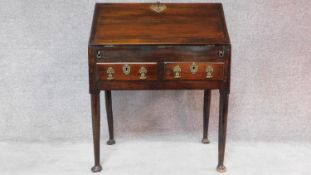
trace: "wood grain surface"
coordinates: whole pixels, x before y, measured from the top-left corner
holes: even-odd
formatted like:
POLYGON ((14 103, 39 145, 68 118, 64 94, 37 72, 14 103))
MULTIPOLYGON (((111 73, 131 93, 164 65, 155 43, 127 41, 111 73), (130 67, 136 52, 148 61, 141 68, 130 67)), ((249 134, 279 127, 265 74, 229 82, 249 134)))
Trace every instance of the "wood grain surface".
POLYGON ((227 44, 230 42, 225 23, 222 6, 220 3, 193 3, 189 4, 175 3, 165 3, 167 8, 163 11, 159 13, 155 12, 150 8, 151 4, 145 3, 132 3, 102 4, 98 3, 95 8, 95 13, 89 45, 102 45, 155 44, 216 44, 227 44))

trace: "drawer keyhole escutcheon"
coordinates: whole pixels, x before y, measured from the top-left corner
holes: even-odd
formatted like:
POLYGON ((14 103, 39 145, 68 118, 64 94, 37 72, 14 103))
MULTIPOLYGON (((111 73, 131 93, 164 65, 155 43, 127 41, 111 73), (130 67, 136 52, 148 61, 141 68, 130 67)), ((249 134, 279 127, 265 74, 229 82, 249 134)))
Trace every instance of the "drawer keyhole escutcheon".
POLYGON ((210 65, 209 64, 206 68, 206 78, 209 78, 207 79, 213 78, 213 74, 212 76, 213 71, 214 71, 212 66, 210 65))
POLYGON ((150 7, 152 10, 158 13, 160 13, 166 9, 168 7, 164 4, 162 4, 158 1, 156 4, 152 4, 150 7))
POLYGON ((181 74, 181 69, 179 65, 176 65, 173 69, 174 75, 175 73, 174 78, 180 78, 181 77, 180 72, 181 74))
POLYGON ((140 75, 140 79, 143 80, 144 80, 148 77, 146 77, 147 69, 146 68, 142 66, 139 70, 140 75))
POLYGON ((113 80, 114 79, 113 75, 115 72, 113 68, 112 67, 108 67, 107 71, 108 77, 107 75, 107 80, 113 80))
POLYGON ((126 64, 121 68, 123 69, 123 73, 126 75, 129 75, 131 70, 131 67, 127 64, 126 64))
POLYGON ((198 66, 194 61, 190 67, 190 70, 192 74, 196 74, 198 71, 198 66))

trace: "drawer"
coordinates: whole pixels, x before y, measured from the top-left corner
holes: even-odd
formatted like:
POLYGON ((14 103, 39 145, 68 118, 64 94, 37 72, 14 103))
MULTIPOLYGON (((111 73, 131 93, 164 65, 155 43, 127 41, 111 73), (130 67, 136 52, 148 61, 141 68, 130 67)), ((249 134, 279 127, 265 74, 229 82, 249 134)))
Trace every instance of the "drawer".
POLYGON ((224 63, 222 62, 167 62, 163 65, 165 66, 164 71, 165 69, 164 78, 166 80, 223 80, 224 74, 224 63))
POLYGON ((213 45, 197 46, 149 46, 143 45, 145 46, 122 46, 100 47, 95 50, 94 54, 98 62, 194 62, 192 61, 198 62, 202 61, 203 62, 209 61, 212 62, 217 60, 221 62, 222 60, 226 59, 230 55, 228 46, 221 45, 217 46, 213 45))
POLYGON ((145 80, 157 80, 157 63, 155 62, 135 63, 131 62, 125 62, 120 63, 98 63, 96 64, 98 79, 101 80, 107 80, 111 81, 116 80, 140 80, 144 81, 145 80))

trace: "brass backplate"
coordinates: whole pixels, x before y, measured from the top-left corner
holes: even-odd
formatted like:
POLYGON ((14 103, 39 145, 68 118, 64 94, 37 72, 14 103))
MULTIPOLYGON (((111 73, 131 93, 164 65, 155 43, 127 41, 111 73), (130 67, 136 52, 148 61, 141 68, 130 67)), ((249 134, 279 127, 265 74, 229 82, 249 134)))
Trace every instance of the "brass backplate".
POLYGON ((214 70, 212 66, 210 65, 209 64, 206 68, 206 78, 211 79, 209 78, 213 78, 213 74, 212 76, 214 70))

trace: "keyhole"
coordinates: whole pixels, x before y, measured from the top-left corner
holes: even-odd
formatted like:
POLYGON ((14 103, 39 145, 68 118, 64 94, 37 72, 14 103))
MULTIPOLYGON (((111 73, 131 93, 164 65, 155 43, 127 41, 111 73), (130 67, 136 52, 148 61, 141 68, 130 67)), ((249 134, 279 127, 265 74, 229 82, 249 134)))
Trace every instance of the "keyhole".
POLYGON ((128 71, 128 68, 126 66, 125 70, 128 71))

